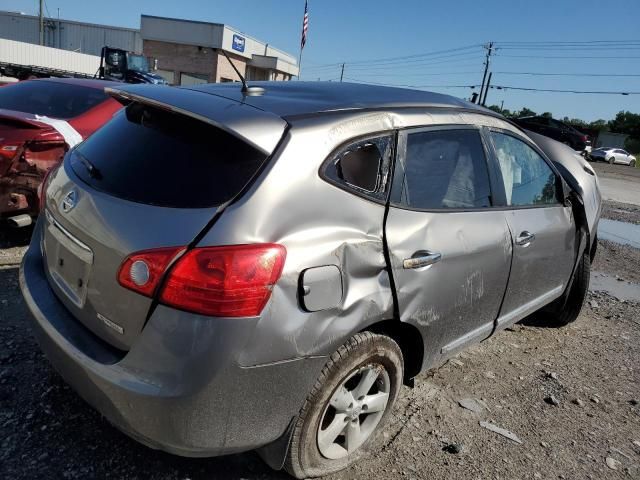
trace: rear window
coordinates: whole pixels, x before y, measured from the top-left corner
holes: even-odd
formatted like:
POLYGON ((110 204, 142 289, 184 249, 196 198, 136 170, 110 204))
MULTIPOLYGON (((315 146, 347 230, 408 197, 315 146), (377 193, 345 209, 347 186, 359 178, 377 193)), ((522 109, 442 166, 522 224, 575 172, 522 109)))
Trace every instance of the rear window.
POLYGON ((72 168, 79 177, 93 188, 118 197, 140 203, 177 208, 201 208, 217 206, 231 199, 244 187, 266 158, 265 154, 222 130, 192 118, 155 108, 135 103, 118 113, 114 118, 75 149, 70 158, 72 168))
POLYGON ((106 100, 108 96, 100 89, 49 81, 24 81, 0 89, 0 108, 34 114, 61 119, 70 119, 78 116, 106 100))

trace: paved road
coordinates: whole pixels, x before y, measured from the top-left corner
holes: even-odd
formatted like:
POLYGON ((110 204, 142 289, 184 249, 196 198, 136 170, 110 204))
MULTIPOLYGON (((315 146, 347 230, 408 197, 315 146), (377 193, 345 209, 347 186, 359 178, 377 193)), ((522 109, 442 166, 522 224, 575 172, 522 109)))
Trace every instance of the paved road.
POLYGON ((600 163, 590 163, 595 169, 599 177, 602 194, 604 199, 624 203, 636 205, 640 205, 640 169, 622 165, 611 165, 599 162, 600 163))

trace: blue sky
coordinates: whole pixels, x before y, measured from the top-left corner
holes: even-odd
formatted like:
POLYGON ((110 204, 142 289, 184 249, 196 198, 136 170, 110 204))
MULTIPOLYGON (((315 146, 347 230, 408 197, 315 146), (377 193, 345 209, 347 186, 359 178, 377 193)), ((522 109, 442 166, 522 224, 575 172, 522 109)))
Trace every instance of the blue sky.
MULTIPOLYGON (((493 84, 531 88, 620 91, 640 91, 640 1, 636 0, 531 0, 387 1, 309 0, 310 22, 308 42, 303 54, 302 78, 308 80, 340 78, 340 67, 323 65, 346 62, 345 78, 371 82, 410 85, 438 85, 427 89, 467 98, 472 91, 468 88, 444 88, 439 85, 477 85, 482 81, 483 49, 479 46, 436 56, 392 61, 378 65, 349 63, 422 54, 496 41, 498 48, 508 42, 531 42, 636 41, 639 45, 625 48, 599 44, 598 49, 568 48, 498 49, 493 60, 493 84), (584 73, 639 75, 635 77, 590 77, 513 75, 499 72, 584 73), (531 58, 535 56, 587 56, 607 58, 531 58)), ((95 2, 83 0, 47 0, 48 11, 55 17, 59 7, 62 18, 138 28, 140 13, 226 23, 277 47, 298 55, 304 0, 264 0, 152 0, 95 2)), ((592 95, 490 90, 488 104, 501 104, 512 110, 526 106, 540 112, 550 111, 557 117, 577 117, 589 120, 612 118, 620 109, 640 113, 640 95, 592 95)), ((37 0, 2 0, 0 8, 34 14, 37 8, 37 0)))

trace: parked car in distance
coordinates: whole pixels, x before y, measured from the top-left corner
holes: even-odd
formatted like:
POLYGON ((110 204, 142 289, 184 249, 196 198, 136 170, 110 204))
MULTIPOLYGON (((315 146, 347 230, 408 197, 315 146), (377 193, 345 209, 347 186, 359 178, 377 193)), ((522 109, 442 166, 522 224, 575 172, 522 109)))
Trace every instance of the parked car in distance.
POLYGON ((589 151, 591 147, 591 143, 587 135, 584 134, 573 127, 561 121, 549 117, 539 116, 529 116, 520 118, 513 120, 521 127, 551 138, 567 145, 577 151, 582 152, 589 151))
POLYGON ((604 161, 613 164, 618 163, 635 167, 637 159, 624 149, 602 147, 593 150, 590 155, 590 158, 594 161, 604 161))
POLYGON ((411 386, 414 376, 543 308, 548 322, 559 327, 577 319, 586 295, 601 205, 596 176, 577 166, 569 149, 546 146, 555 158, 549 158, 522 129, 490 110, 449 96, 429 92, 334 82, 259 82, 245 90, 236 84, 211 84, 177 88, 137 85, 106 89, 127 107, 70 153, 44 184, 44 214, 39 218, 20 270, 20 284, 41 349, 69 384, 117 427, 146 445, 184 456, 215 456, 256 449, 269 465, 299 478, 316 477, 344 469, 378 446, 376 441, 404 383, 411 386))
POLYGON ((49 170, 59 164, 68 149, 86 138, 113 116, 122 106, 104 92, 104 88, 114 83, 96 80, 65 79, 53 78, 18 82, 0 88, 0 219, 15 226, 27 226, 39 212, 38 188, 49 170))

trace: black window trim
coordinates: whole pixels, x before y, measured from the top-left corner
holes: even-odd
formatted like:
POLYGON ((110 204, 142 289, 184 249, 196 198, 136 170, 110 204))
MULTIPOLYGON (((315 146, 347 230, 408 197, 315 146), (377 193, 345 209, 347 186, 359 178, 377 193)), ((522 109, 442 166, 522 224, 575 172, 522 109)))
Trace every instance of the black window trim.
POLYGON ((397 147, 397 129, 368 133, 363 135, 357 136, 344 141, 334 148, 321 164, 318 170, 320 178, 331 185, 360 198, 383 206, 387 205, 392 188, 391 188, 393 172, 397 147), (335 159, 338 154, 352 145, 367 141, 385 137, 389 138, 391 149, 390 159, 386 176, 383 172, 383 178, 377 190, 383 194, 379 197, 372 194, 376 192, 368 191, 346 182, 335 180, 325 173, 327 168, 335 159))
POLYGON ((499 209, 504 210, 515 210, 566 207, 566 202, 560 199, 559 195, 564 195, 565 189, 565 182, 561 175, 553 163, 536 144, 527 138, 513 131, 497 127, 485 127, 486 135, 486 140, 491 151, 491 168, 495 169, 499 181, 501 186, 501 205, 495 206, 499 209), (495 146, 490 134, 491 132, 495 132, 507 135, 521 141, 526 144, 538 154, 552 171, 556 178, 556 203, 550 204, 512 205, 507 205, 506 198, 506 193, 495 146))
POLYGON ((492 168, 489 151, 482 133, 483 126, 472 124, 439 124, 437 125, 422 126, 403 128, 398 131, 398 138, 395 159, 395 164, 389 204, 392 207, 404 210, 429 213, 449 213, 494 211, 503 208, 495 206, 495 189, 499 187, 498 178, 495 176, 496 172, 492 168), (408 135, 417 133, 437 131, 446 131, 449 130, 474 130, 479 133, 480 139, 485 156, 485 162, 488 170, 491 206, 485 207, 453 208, 419 208, 410 206, 403 202, 403 193, 406 186, 404 181, 405 175, 406 155, 407 141, 408 135))

